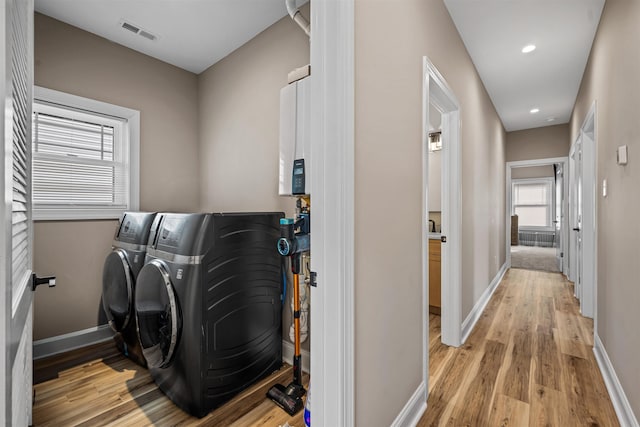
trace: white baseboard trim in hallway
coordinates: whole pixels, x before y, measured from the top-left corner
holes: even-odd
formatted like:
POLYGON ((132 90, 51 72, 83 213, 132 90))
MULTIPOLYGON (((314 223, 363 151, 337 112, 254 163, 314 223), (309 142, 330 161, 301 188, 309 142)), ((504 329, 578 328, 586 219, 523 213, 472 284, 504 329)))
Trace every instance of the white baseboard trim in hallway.
POLYGON ((426 402, 427 396, 425 383, 421 382, 419 386, 401 411, 391 425, 391 427, 411 427, 416 426, 418 422, 426 410, 427 405, 426 402))
POLYGON ((633 411, 606 351, 602 342, 597 334, 595 334, 594 345, 593 351, 602 375, 621 426, 624 427, 639 427, 638 421, 633 411))
MULTIPOLYGON (((289 364, 293 364, 294 349, 294 345, 289 341, 283 338, 282 345, 282 354, 283 362, 289 364)), ((310 354, 308 350, 301 349, 301 367, 303 372, 310 373, 310 354)))
POLYGON ((507 270, 507 263, 505 262, 500 269, 488 287, 479 299, 467 317, 462 324, 462 334, 461 344, 464 344, 483 312, 490 299, 500 283, 507 270))
POLYGON ((33 359, 35 360, 59 354, 80 348, 109 340, 113 338, 113 330, 107 325, 102 325, 90 328, 44 339, 33 342, 33 359))

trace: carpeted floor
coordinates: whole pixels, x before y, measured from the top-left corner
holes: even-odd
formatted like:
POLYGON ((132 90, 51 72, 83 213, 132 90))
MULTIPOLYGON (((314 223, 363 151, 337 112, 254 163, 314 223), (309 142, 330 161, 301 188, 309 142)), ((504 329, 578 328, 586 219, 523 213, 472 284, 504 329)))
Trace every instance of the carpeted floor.
POLYGON ((556 248, 547 248, 527 246, 511 246, 511 268, 517 268, 555 272, 561 272, 558 268, 556 256, 556 248))

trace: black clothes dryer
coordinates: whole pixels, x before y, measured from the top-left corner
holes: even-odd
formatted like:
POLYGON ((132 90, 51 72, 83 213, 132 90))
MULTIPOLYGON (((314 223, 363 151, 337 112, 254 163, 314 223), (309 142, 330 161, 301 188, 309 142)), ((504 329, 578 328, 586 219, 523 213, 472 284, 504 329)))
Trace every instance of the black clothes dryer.
POLYGON ((282 260, 276 249, 281 213, 193 214, 160 214, 156 216, 150 236, 145 264, 139 275, 136 289, 135 306, 141 345, 152 376, 159 387, 175 404, 192 415, 202 417, 250 385, 280 368, 282 363, 282 328, 281 324, 282 260))
POLYGON ((125 212, 118 223, 111 252, 105 260, 103 271, 103 282, 102 303, 110 326, 115 332, 114 339, 120 351, 142 366, 147 366, 139 344, 134 309, 134 296, 137 277, 145 261, 146 247, 155 213, 135 212, 125 212))

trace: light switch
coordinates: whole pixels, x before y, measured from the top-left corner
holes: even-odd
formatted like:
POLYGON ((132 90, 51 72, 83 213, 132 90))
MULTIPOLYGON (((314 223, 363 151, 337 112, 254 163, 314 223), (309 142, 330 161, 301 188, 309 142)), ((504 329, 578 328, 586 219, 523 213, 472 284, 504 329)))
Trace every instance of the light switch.
POLYGON ((628 161, 628 154, 627 145, 622 145, 624 146, 619 146, 617 150, 617 163, 620 165, 626 165, 628 161))
POLYGON ((602 186, 602 193, 603 197, 607 197, 607 180, 605 179, 603 179, 602 186))

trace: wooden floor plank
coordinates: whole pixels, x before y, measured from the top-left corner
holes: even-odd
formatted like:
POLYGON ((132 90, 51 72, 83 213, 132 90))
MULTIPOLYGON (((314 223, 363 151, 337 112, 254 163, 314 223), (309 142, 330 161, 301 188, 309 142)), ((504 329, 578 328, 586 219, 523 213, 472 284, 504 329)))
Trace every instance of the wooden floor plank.
MULTIPOLYGON (((302 427, 302 411, 293 418, 265 397, 267 390, 275 383, 288 384, 292 378, 292 367, 287 365, 264 380, 246 390, 230 401, 201 419, 192 417, 175 406, 157 387, 146 369, 142 368, 117 353, 108 359, 98 359, 67 368, 67 358, 63 359, 64 369, 57 370, 53 363, 46 365, 47 373, 56 372, 55 378, 35 385, 34 426, 135 426, 159 425, 182 426, 229 426, 240 420, 247 425, 267 425, 271 422, 288 423, 302 427)), ((305 374, 302 379, 307 387, 309 377, 305 374)))
POLYGON ((57 378, 60 372, 73 367, 79 366, 88 361, 103 360, 120 354, 111 340, 92 345, 70 352, 65 353, 51 357, 40 359, 34 361, 34 384, 38 384, 51 379, 57 378))
POLYGON ((491 409, 491 415, 488 424, 489 426, 504 427, 517 427, 528 426, 530 414, 529 416, 530 405, 516 399, 500 394, 498 394, 494 400, 494 403, 491 409))
POLYGON ((559 391, 561 375, 559 351, 554 338, 554 328, 538 326, 534 340, 535 346, 533 364, 533 375, 535 384, 540 385, 559 391))
POLYGON ((615 415, 611 407, 607 406, 601 407, 600 401, 609 399, 605 386, 599 379, 599 375, 595 361, 569 355, 562 355, 562 377, 564 389, 567 390, 567 401, 574 416, 578 421, 580 425, 597 426, 605 426, 614 425, 610 421, 615 415))
POLYGON ((556 311, 556 318, 559 326, 555 329, 558 339, 560 350, 564 355, 572 355, 577 357, 586 358, 590 356, 591 352, 583 336, 582 328, 578 324, 579 319, 574 315, 559 311, 556 311))
POLYGON ((452 415, 459 425, 479 426, 487 424, 495 386, 500 367, 503 363, 506 349, 505 345, 499 342, 488 340, 485 345, 477 374, 463 395, 459 398, 452 415))
POLYGON ((505 373, 500 393, 529 404, 529 380, 532 357, 532 335, 517 330, 510 341, 509 354, 510 363, 508 363, 508 368, 502 367, 505 373))
MULTIPOLYGON (((430 349, 429 393, 427 410, 419 422, 418 426, 583 426, 619 426, 617 419, 592 351, 593 322, 580 316, 572 285, 561 274, 516 270, 508 270, 464 346, 457 348, 441 345, 440 318, 430 315, 430 349)), ((294 427, 303 427, 302 411, 292 418, 264 396, 273 383, 287 384, 291 378, 291 368, 287 366, 201 419, 193 418, 175 406, 155 385, 147 371, 118 353, 104 347, 93 348, 95 358, 90 358, 91 351, 82 350, 76 364, 71 354, 58 356, 56 360, 37 361, 35 376, 51 378, 35 385, 34 426, 141 426, 145 425, 190 426, 276 427, 287 422, 294 427), (37 373, 38 366, 45 371, 37 373)))
POLYGON ((550 426, 619 426, 618 422, 592 351, 593 323, 580 315, 578 302, 573 295, 573 286, 561 274, 513 269, 507 272, 465 345, 459 348, 445 347, 433 334, 440 333, 440 328, 430 328, 430 355, 435 363, 430 365, 429 394, 426 411, 419 422, 418 426, 550 426))
POLYGON ((565 394, 559 391, 549 389, 543 386, 536 385, 532 390, 529 423, 529 427, 544 427, 567 426, 578 426, 576 418, 570 416, 565 394))
POLYGON ((450 362, 445 366, 444 370, 437 383, 437 387, 432 390, 429 395, 427 411, 420 421, 418 426, 427 426, 436 425, 440 420, 444 418, 448 407, 455 403, 454 396, 460 391, 458 385, 462 383, 467 372, 472 365, 472 360, 476 353, 472 351, 462 349, 458 349, 454 354, 450 362))

